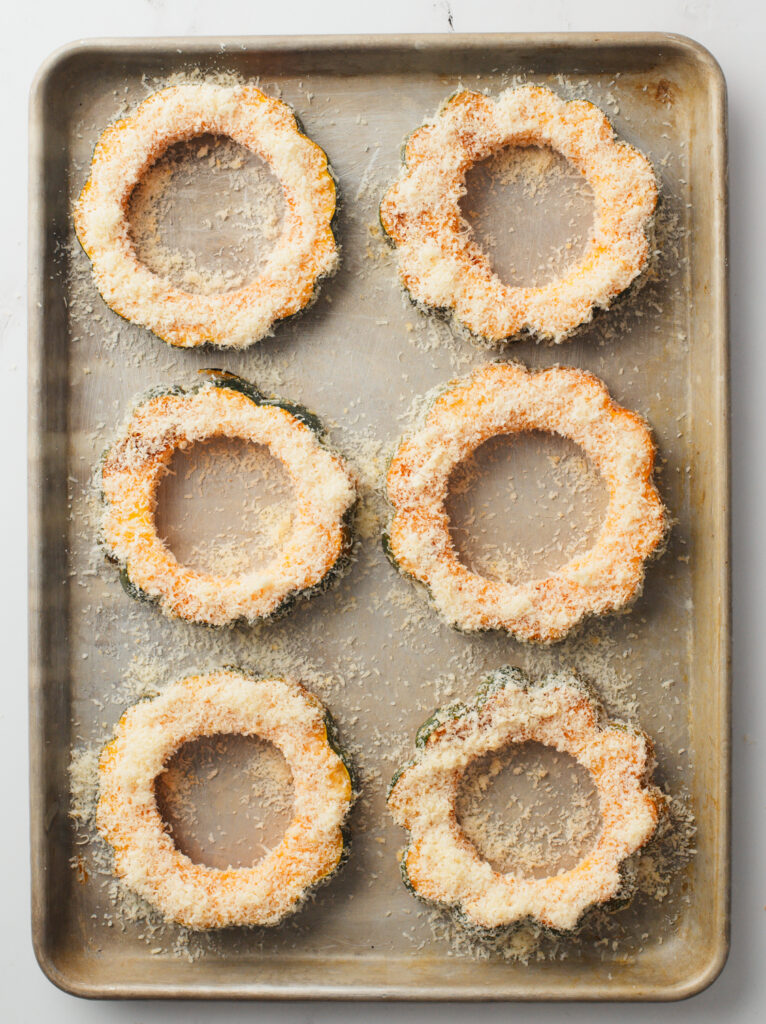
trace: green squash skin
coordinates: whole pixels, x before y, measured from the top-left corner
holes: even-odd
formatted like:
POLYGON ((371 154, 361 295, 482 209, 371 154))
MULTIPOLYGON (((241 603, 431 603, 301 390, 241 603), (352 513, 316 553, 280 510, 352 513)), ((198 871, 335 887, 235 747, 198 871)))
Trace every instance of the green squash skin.
POLYGON ((387 801, 396 785, 403 773, 416 763, 416 759, 410 759, 399 767, 394 774, 388 786, 386 796, 387 801))
MULTIPOLYGON (((378 208, 378 222, 382 231, 383 239, 390 248, 395 250, 397 248, 396 243, 392 236, 388 232, 382 218, 381 204, 378 208)), ((403 287, 403 289, 408 296, 410 295, 407 289, 403 287)))
POLYGON ((339 234, 340 224, 340 218, 345 201, 340 180, 327 159, 327 171, 333 182, 335 193, 335 205, 333 214, 330 223, 330 229, 333 235, 338 252, 340 252, 339 234))
MULTIPOLYGON (((341 761, 348 775, 351 786, 351 794, 349 810, 358 797, 360 790, 358 782, 358 774, 352 760, 341 744, 337 725, 329 710, 325 710, 324 722, 326 734, 328 744, 341 761)), ((306 896, 311 895, 321 886, 331 881, 345 865, 349 859, 351 853, 352 839, 352 832, 347 815, 340 824, 342 839, 341 851, 338 860, 333 868, 306 891, 306 896)))
POLYGON ((319 418, 314 414, 302 406, 282 401, 274 400, 267 400, 259 403, 263 405, 272 405, 283 409, 300 421, 311 430, 321 439, 324 434, 324 428, 319 418))
POLYGON ((156 599, 151 596, 134 584, 130 579, 127 568, 119 567, 119 579, 124 591, 132 598, 142 603, 156 603, 156 599))
POLYGON ((494 694, 511 685, 521 690, 526 690, 532 685, 530 679, 520 669, 510 666, 503 666, 489 675, 480 683, 474 698, 474 707, 481 708, 494 694))
POLYGON ((335 237, 334 224, 335 220, 342 202, 342 198, 340 194, 339 179, 330 162, 329 157, 325 149, 316 142, 308 133, 301 117, 294 108, 290 107, 291 112, 294 119, 297 130, 306 140, 320 150, 325 160, 326 170, 333 183, 335 190, 335 208, 330 227, 335 237))
MULTIPOLYGON (((199 370, 199 374, 208 377, 210 382, 217 388, 227 388, 243 395, 258 406, 268 400, 265 395, 253 384, 237 375, 218 367, 207 367, 199 370)), ((201 389, 205 384, 196 383, 187 389, 181 389, 181 393, 193 393, 201 389)), ((168 391, 167 393, 177 393, 168 391)))
MULTIPOLYGON (((244 396, 257 405, 266 405, 283 409, 314 433, 320 444, 326 448, 324 427, 318 416, 303 406, 266 395, 258 390, 256 386, 233 373, 217 368, 207 368, 197 371, 209 379, 186 386, 176 384, 155 386, 141 395, 133 404, 134 409, 153 399, 167 395, 178 396, 197 393, 210 382, 216 388, 232 390, 244 396)), ((254 620, 242 618, 220 625, 205 623, 194 623, 214 630, 251 625, 256 622, 275 622, 289 613, 299 600, 305 600, 324 592, 340 578, 349 566, 353 547, 353 523, 358 503, 358 497, 344 514, 342 521, 342 543, 337 559, 322 579, 309 587, 289 593, 269 614, 254 620)), ((129 575, 129 566, 120 566, 120 577, 123 588, 128 595, 141 602, 159 604, 161 597, 148 594, 133 583, 129 575)), ((108 446, 101 455, 100 466, 104 463, 112 447, 108 446)), ((106 559, 115 564, 119 564, 109 552, 105 551, 106 559)), ((102 489, 99 496, 104 505, 105 497, 102 489)))
POLYGON ((432 901, 424 900, 411 881, 407 869, 407 862, 410 849, 410 844, 408 843, 403 852, 400 863, 400 871, 403 883, 406 889, 419 900, 430 905, 440 905, 438 904, 433 904, 432 901))
POLYGON ((359 793, 360 789, 357 771, 352 760, 341 744, 338 727, 332 715, 327 710, 324 721, 327 740, 328 744, 344 765, 350 781, 354 799, 359 793))
MULTIPOLYGON (((381 545, 384 553, 387 559, 394 569, 396 569, 402 577, 424 591, 429 604, 433 605, 432 593, 429 586, 403 568, 396 558, 392 548, 388 532, 384 531, 381 536, 381 545)), ((452 625, 452 628, 459 632, 467 632, 458 627, 452 625)))
MULTIPOLYGON (((415 746, 423 750, 434 731, 446 722, 463 717, 480 708, 496 693, 509 685, 525 690, 534 684, 519 668, 504 666, 493 672, 481 682, 472 700, 468 703, 457 701, 439 708, 420 726, 416 733, 415 746)), ((399 776, 404 769, 400 769, 395 778, 399 776)))
POLYGON ((462 702, 458 701, 440 708, 428 719, 421 726, 416 733, 415 744, 417 748, 424 748, 433 732, 448 721, 458 719, 465 716, 471 709, 462 702))
POLYGON ((381 545, 387 559, 392 566, 404 576, 411 579, 412 577, 402 569, 394 553, 391 544, 389 532, 384 531, 381 536, 381 545))
MULTIPOLYGON (((218 388, 232 390, 242 394, 257 405, 278 407, 283 409, 310 429, 321 441, 324 437, 325 431, 322 423, 318 416, 303 406, 264 394, 249 382, 229 372, 215 368, 206 368, 198 372, 208 375, 214 386, 218 388)), ((199 389, 198 385, 195 390, 199 389)))
POLYGON ((638 887, 636 854, 622 864, 620 870, 620 888, 616 894, 597 908, 601 911, 611 915, 622 911, 631 906, 635 899, 638 887))

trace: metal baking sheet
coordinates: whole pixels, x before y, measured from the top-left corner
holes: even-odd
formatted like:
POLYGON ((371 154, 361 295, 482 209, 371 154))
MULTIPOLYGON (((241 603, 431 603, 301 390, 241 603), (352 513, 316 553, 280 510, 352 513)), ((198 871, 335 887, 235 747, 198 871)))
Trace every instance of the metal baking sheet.
MULTIPOLYGON (((40 966, 57 985, 80 995, 109 997, 509 999, 674 999, 697 993, 717 976, 728 950, 729 611, 725 87, 710 54, 689 40, 663 35, 454 36, 112 40, 77 43, 52 56, 39 75, 32 94, 30 349, 30 630, 33 934, 40 966), (464 636, 448 629, 382 557, 380 476, 387 454, 429 389, 498 355, 538 366, 560 363, 594 370, 618 401, 648 417, 660 449, 658 483, 674 521, 667 551, 649 567, 645 590, 629 614, 586 624, 578 635, 550 648, 527 647, 501 635, 464 636), (640 892, 630 907, 560 944, 527 934, 529 953, 471 945, 444 917, 417 904, 401 886, 396 855, 405 838, 384 810, 386 781, 411 750, 416 727, 439 702, 472 694, 483 673, 504 664, 519 665, 535 676, 570 667, 592 683, 612 713, 640 724, 656 741, 657 776, 675 800, 669 839, 640 865, 640 892), (347 868, 298 915, 277 929, 187 936, 114 891, 105 850, 72 811, 69 771, 72 756, 81 774, 129 702, 191 671, 229 663, 298 675, 328 703, 360 768, 364 792, 352 818, 353 847, 347 868), (175 74, 240 75, 293 105, 310 135, 327 151, 340 183, 342 266, 311 309, 245 352, 177 351, 108 311, 91 283, 88 262, 73 240, 69 206, 85 180, 92 146, 105 125, 175 74), (619 134, 651 156, 660 178, 659 257, 645 286, 560 348, 524 342, 505 349, 485 349, 407 302, 377 223, 377 203, 399 168, 401 141, 460 85, 490 92, 528 80, 592 100, 606 110, 619 134), (212 363, 316 410, 361 477, 363 497, 355 562, 338 586, 273 625, 216 631, 164 619, 154 607, 130 601, 96 545, 91 473, 134 395, 165 381, 188 381, 212 363)), ((462 555, 491 571, 534 571, 588 535, 602 499, 576 453, 548 438, 490 444, 454 488, 451 514, 462 555)), ((544 275, 588 219, 583 189, 530 152, 518 163, 476 170, 464 204, 476 230, 507 275, 544 275)), ((237 249, 238 231, 269 241, 260 202, 269 172, 222 159, 214 141, 177 157, 179 172, 161 209, 162 245, 196 253, 178 272, 240 271, 259 251, 237 249), (201 173, 182 178, 195 158, 201 173)), ((255 829, 266 843, 280 816, 258 821, 239 785, 259 753, 232 743, 197 751, 194 767, 203 782, 195 814, 183 822, 184 763, 175 764, 162 799, 169 819, 194 856, 232 860, 255 829)), ((258 520, 241 509, 270 501, 259 466, 245 466, 243 452, 206 449, 196 464, 176 465, 161 499, 162 528, 178 552, 202 558, 187 509, 223 511, 229 532, 201 539, 232 544, 258 520)), ((547 813, 567 817, 567 775, 528 750, 517 775, 549 778, 547 813)), ((531 785, 514 791, 515 809, 534 797, 531 785)), ((494 810, 509 815, 507 791, 494 810)))

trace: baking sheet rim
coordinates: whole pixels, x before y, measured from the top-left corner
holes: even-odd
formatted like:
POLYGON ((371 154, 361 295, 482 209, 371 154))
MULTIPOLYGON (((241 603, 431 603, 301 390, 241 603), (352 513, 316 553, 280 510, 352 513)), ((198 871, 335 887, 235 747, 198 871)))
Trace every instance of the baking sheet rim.
POLYGON ((31 87, 30 110, 28 339, 29 343, 28 422, 30 781, 30 833, 33 945, 40 967, 53 984, 71 994, 91 998, 306 999, 459 1001, 548 1000, 681 1000, 701 992, 719 976, 729 953, 731 660, 730 463, 728 341, 726 93, 722 70, 708 50, 688 37, 676 34, 631 32, 627 33, 547 33, 401 34, 298 36, 99 38, 74 41, 54 51, 40 67, 31 87), (408 47, 420 50, 481 50, 489 46, 546 50, 601 49, 611 46, 663 47, 673 48, 705 68, 713 84, 713 108, 710 112, 715 236, 710 242, 717 257, 711 262, 717 317, 712 329, 721 366, 717 425, 722 441, 714 484, 722 502, 716 507, 720 605, 719 636, 722 726, 720 737, 723 752, 718 805, 719 843, 722 854, 715 897, 722 928, 710 959, 696 976, 674 985, 638 988, 630 984, 592 982, 552 993, 550 983, 520 992, 513 984, 488 992, 478 983, 476 991, 422 985, 346 986, 307 984, 288 988, 271 985, 197 986, 170 984, 83 984, 72 980, 57 966, 46 945, 48 923, 44 898, 45 858, 45 740, 43 708, 45 686, 42 641, 44 509, 46 434, 43 372, 46 331, 44 276, 46 265, 46 201, 41 189, 44 182, 44 93, 48 80, 71 56, 99 50, 111 53, 181 49, 187 54, 221 54, 258 50, 276 53, 289 50, 321 51, 408 47))

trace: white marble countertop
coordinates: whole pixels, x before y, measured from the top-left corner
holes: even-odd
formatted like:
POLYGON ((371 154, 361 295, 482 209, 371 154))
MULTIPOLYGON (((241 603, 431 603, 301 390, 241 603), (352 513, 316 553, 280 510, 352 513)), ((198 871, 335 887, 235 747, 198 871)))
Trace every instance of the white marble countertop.
POLYGON ((3 922, 0 932, 0 1018, 10 1022, 175 1022, 264 1020, 289 1022, 403 1019, 422 1022, 463 1020, 467 1014, 480 1021, 498 1021, 518 1011, 528 1020, 623 1021, 644 1019, 749 1022, 762 1018, 757 1009, 766 1004, 766 875, 763 869, 766 826, 764 811, 766 676, 766 632, 762 623, 766 567, 766 533, 763 529, 766 475, 762 438, 766 435, 766 403, 762 390, 766 377, 766 206, 763 185, 766 154, 762 93, 766 8, 755 0, 645 0, 635 5, 618 5, 612 0, 538 0, 533 4, 479 0, 390 0, 380 4, 363 4, 349 0, 284 0, 274 5, 235 0, 135 0, 121 4, 87 0, 67 5, 52 0, 32 0, 4 11, 0 81, 5 104, 6 139, 14 143, 2 164, 2 248, 0 252, 0 405, 8 475, 2 534, 6 584, 1 593, 7 675, 0 711, 0 759, 5 827, 0 846, 0 878, 4 881, 3 922), (25 449, 22 439, 26 405, 26 152, 28 88, 36 69, 51 51, 77 37, 448 31, 460 31, 671 31, 689 35, 709 48, 721 64, 729 86, 730 130, 734 584, 735 641, 733 750, 734 758, 733 921, 731 957, 721 977, 707 991, 685 1003, 653 1006, 552 1004, 523 1007, 494 1005, 275 1004, 87 1003, 57 991, 38 969, 32 951, 29 926, 27 771, 25 449))

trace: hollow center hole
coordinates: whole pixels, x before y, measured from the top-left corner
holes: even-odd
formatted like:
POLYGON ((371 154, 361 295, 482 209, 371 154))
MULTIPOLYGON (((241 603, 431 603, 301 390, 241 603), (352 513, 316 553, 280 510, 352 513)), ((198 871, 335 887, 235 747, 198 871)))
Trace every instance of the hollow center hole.
POLYGON ((283 465, 271 455, 267 447, 235 439, 215 438, 175 452, 168 469, 158 486, 156 520, 158 532, 179 562, 197 571, 219 575, 242 575, 262 568, 272 560, 284 545, 291 531, 296 505, 291 481, 283 465))
POLYGON ((571 756, 535 742, 509 746, 472 763, 462 778, 456 805, 457 819, 465 835, 495 870, 523 877, 539 878, 551 876, 573 868, 595 845, 602 826, 598 793, 590 773, 571 756))
POLYGON ((205 135, 171 146, 149 170, 133 192, 128 211, 130 234, 139 260, 157 274, 170 280, 173 286, 192 293, 205 294, 225 292, 241 288, 258 275, 263 268, 281 232, 285 206, 282 187, 265 160, 225 136, 205 135))
POLYGON ((185 744, 174 754, 155 783, 157 805, 170 830, 176 846, 194 862, 221 869, 253 866, 280 842, 293 813, 293 781, 291 771, 280 751, 272 744, 258 737, 239 735, 221 735, 194 740, 185 744))
POLYGON ((460 204, 462 215, 470 226, 478 243, 488 256, 494 271, 506 284, 519 287, 541 286, 560 276, 582 256, 593 230, 594 212, 593 193, 585 178, 562 157, 551 149, 536 147, 508 147, 472 167, 466 175, 466 193, 460 204))
POLYGON ((459 559, 473 572, 496 581, 517 583, 546 576, 593 546, 604 519, 608 501, 608 487, 578 445, 560 436, 537 432, 492 437, 452 472, 446 505, 452 541, 459 559))

